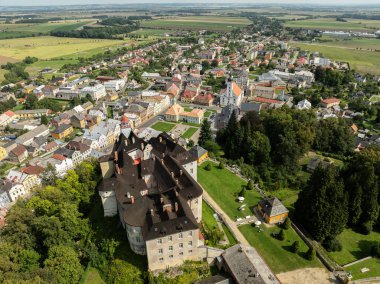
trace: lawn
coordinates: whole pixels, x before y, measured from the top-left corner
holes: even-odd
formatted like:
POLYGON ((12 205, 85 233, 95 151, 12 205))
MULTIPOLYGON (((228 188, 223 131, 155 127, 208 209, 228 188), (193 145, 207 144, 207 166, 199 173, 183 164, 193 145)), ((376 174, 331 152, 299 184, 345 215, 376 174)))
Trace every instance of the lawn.
POLYGON ((333 259, 340 265, 344 265, 359 259, 366 257, 370 255, 370 251, 372 246, 375 242, 380 240, 380 232, 373 232, 368 235, 364 235, 356 232, 351 229, 345 229, 337 238, 342 245, 342 251, 338 252, 328 252, 328 255, 333 259))
POLYGON ((317 259, 310 261, 305 258, 305 254, 309 248, 307 246, 292 228, 285 230, 285 235, 286 237, 284 241, 277 240, 271 236, 271 232, 277 232, 280 230, 277 226, 268 228, 264 226, 261 227, 265 230, 259 233, 258 229, 250 225, 239 226, 240 230, 248 241, 261 255, 275 274, 307 267, 322 267, 322 265, 317 259), (291 246, 296 239, 300 244, 300 248, 298 253, 296 254, 290 251, 291 246))
POLYGON ((97 269, 92 267, 88 267, 85 271, 80 282, 80 284, 105 284, 105 283, 101 277, 97 269))
POLYGON ((377 25, 380 21, 373 21, 372 25, 368 23, 365 24, 360 21, 362 20, 342 22, 338 21, 334 18, 317 18, 315 19, 302 20, 292 21, 288 21, 285 23, 285 27, 300 28, 312 29, 325 30, 337 30, 342 31, 340 30, 353 31, 370 31, 373 29, 373 25, 377 25))
POLYGON ((248 19, 241 17, 234 17, 212 16, 190 16, 188 17, 172 17, 165 19, 161 19, 146 21, 141 22, 141 26, 150 28, 169 29, 174 29, 179 30, 183 29, 188 30, 200 30, 204 29, 214 31, 230 31, 235 28, 245 26, 250 24, 250 21, 248 19))
POLYGON ((77 54, 80 56, 84 52, 91 50, 113 46, 122 45, 126 41, 116 40, 94 39, 66 38, 62 38, 47 36, 41 37, 33 37, 13 39, 4 40, 0 40, 0 55, 5 56, 19 60, 23 59, 27 56, 33 56, 42 59, 46 59, 57 58, 63 56, 77 54))
POLYGON ((175 125, 174 123, 162 122, 158 122, 151 126, 154 130, 165 132, 169 132, 173 129, 175 125))
POLYGON ((189 139, 193 136, 198 129, 199 128, 191 127, 187 129, 181 136, 182 138, 189 139))
POLYGON ((202 221, 206 228, 210 230, 217 226, 217 222, 213 215, 215 213, 213 210, 206 202, 202 201, 202 221))
POLYGON ((266 192, 267 197, 276 196, 290 212, 293 212, 294 210, 294 205, 298 198, 299 191, 285 188, 283 189, 278 190, 274 191, 266 192))
POLYGON ((380 56, 375 52, 364 50, 348 49, 344 48, 327 46, 319 44, 314 44, 294 42, 292 45, 300 48, 303 50, 308 50, 311 52, 319 52, 324 56, 334 60, 349 62, 351 69, 354 69, 359 72, 363 73, 380 74, 380 56))
POLYGON ((346 270, 346 271, 351 273, 353 277, 353 280, 361 279, 366 278, 378 276, 380 276, 380 260, 376 258, 372 258, 356 264, 355 264, 344 269, 346 270), (370 270, 367 272, 362 273, 360 270, 363 268, 367 268, 370 270))
POLYGON ((225 224, 223 222, 222 226, 223 230, 224 231, 226 235, 230 245, 232 246, 238 243, 237 241, 231 232, 225 224))
POLYGON ((206 111, 204 115, 205 118, 209 118, 211 116, 212 112, 213 111, 206 111))
POLYGON ((244 217, 248 215, 252 215, 251 207, 256 206, 260 198, 260 196, 257 191, 246 191, 245 200, 243 204, 247 204, 247 207, 245 211, 239 211, 238 209, 242 204, 237 201, 238 193, 241 191, 242 187, 246 185, 246 182, 238 177, 227 169, 219 169, 217 164, 210 162, 206 162, 198 167, 198 181, 202 186, 230 217, 230 218, 235 219, 238 217, 244 217), (212 164, 212 170, 207 172, 204 168, 208 164, 212 164))

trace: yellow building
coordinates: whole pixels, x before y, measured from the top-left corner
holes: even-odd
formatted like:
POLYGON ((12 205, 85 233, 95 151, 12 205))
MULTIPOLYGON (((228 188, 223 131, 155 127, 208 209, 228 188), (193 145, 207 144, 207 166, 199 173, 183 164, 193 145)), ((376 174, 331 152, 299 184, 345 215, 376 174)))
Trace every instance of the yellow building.
POLYGON ((197 159, 198 164, 202 163, 204 161, 208 158, 208 151, 201 147, 202 146, 197 145, 190 149, 189 153, 194 157, 197 159))
POLYGON ((6 150, 2 147, 0 145, 0 161, 4 160, 8 155, 6 150))
POLYGON ((74 130, 72 126, 70 125, 64 124, 59 126, 51 132, 52 137, 56 139, 63 139, 69 136, 74 130))
POLYGON ((288 216, 289 211, 286 208, 280 201, 277 197, 273 197, 273 198, 261 200, 258 205, 258 210, 268 224, 272 224, 283 223, 286 219, 288 216))

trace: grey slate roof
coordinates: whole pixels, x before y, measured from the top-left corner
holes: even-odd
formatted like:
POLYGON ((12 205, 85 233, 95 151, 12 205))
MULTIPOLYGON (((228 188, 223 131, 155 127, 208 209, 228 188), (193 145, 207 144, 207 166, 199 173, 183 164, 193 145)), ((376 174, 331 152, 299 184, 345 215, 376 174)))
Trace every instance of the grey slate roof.
POLYGON ((261 206, 263 211, 265 212, 267 216, 271 217, 279 215, 284 213, 289 212, 287 209, 281 202, 277 197, 273 197, 269 199, 264 199, 260 201, 260 206, 261 206))
POLYGON ((193 147, 189 152, 191 155, 198 159, 203 156, 203 155, 207 153, 207 150, 206 150, 200 146, 198 145, 197 145, 193 147))

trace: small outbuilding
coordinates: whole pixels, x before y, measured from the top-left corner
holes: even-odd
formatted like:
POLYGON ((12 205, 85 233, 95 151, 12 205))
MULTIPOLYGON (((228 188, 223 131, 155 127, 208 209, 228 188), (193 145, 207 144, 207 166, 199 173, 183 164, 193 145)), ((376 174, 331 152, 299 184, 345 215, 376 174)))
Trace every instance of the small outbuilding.
POLYGON ((201 163, 208 158, 208 151, 201 147, 202 146, 197 145, 190 149, 189 153, 195 158, 196 158, 199 165, 201 163))
POLYGON ((258 205, 258 210, 268 224, 275 224, 284 222, 288 216, 289 211, 281 202, 277 197, 272 197, 274 198, 267 198, 260 201, 258 205))

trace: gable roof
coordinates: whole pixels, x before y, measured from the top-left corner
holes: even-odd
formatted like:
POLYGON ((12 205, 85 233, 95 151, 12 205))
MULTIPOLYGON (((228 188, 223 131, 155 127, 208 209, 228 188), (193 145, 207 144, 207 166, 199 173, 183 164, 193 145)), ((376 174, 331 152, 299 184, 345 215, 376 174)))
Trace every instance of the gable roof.
POLYGON ((270 217, 276 216, 284 213, 289 212, 287 209, 281 202, 277 197, 273 197, 269 199, 264 199, 260 201, 260 205, 263 211, 270 217))
POLYGON ((198 159, 199 158, 203 156, 205 154, 209 152, 200 146, 198 145, 197 145, 195 146, 191 149, 189 151, 190 154, 198 159))

